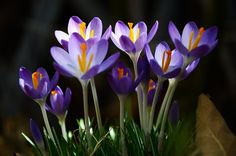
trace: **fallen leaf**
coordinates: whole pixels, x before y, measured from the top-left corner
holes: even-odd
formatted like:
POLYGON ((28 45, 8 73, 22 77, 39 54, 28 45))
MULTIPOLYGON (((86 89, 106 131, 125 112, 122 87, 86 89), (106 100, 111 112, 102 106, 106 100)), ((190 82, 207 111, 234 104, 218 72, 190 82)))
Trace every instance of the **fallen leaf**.
POLYGON ((235 135, 231 132, 223 118, 216 108, 213 103, 209 98, 209 97, 203 94, 202 93, 199 97, 199 98, 196 115, 196 142, 197 146, 201 151, 203 155, 204 156, 235 156, 236 154, 236 139, 235 135))

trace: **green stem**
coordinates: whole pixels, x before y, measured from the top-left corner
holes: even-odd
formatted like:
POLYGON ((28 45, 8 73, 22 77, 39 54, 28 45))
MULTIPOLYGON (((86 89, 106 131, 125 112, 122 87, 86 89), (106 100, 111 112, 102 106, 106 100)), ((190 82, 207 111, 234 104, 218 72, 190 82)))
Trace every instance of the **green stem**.
MULTIPOLYGON (((138 104, 139 116, 140 120, 140 124, 142 128, 144 128, 143 125, 143 121, 142 120, 143 118, 141 101, 142 101, 141 98, 141 90, 140 85, 137 86, 137 90, 138 104)), ((135 75, 135 81, 138 77, 137 64, 137 60, 136 59, 132 59, 134 69, 135 75)))
POLYGON ((66 128, 65 119, 61 119, 63 120, 59 120, 59 122, 61 129, 63 137, 67 142, 67 133, 66 128))
POLYGON ((142 116, 143 114, 143 120, 142 118, 143 122, 143 127, 145 135, 147 135, 148 127, 148 118, 147 114, 148 116, 147 109, 147 86, 146 88, 144 84, 141 84, 141 87, 143 95, 142 98, 143 96, 143 103, 142 107, 143 105, 142 112, 143 110, 142 116))
POLYGON ((158 147, 159 151, 162 151, 162 147, 164 135, 165 125, 166 125, 167 117, 171 103, 173 96, 179 81, 177 80, 179 79, 171 79, 170 82, 171 89, 169 90, 171 90, 169 95, 168 98, 164 112, 164 114, 162 120, 161 129, 159 135, 158 147))
POLYGON ((120 128, 121 142, 120 141, 122 150, 122 156, 126 155, 125 141, 124 130, 125 132, 124 125, 124 105, 125 97, 123 96, 118 96, 120 104, 120 128))
POLYGON ((54 143, 55 145, 55 140, 53 136, 53 134, 51 130, 47 115, 45 108, 45 104, 41 105, 40 106, 43 118, 46 128, 47 132, 48 132, 49 136, 52 140, 54 143))
POLYGON ((90 82, 93 96, 94 103, 96 114, 97 122, 100 135, 102 135, 103 128, 102 127, 102 122, 100 112, 98 100, 96 88, 94 78, 91 78, 90 82))
POLYGON ((159 77, 159 82, 157 82, 157 84, 153 99, 151 107, 151 109, 149 123, 148 127, 148 131, 150 134, 152 129, 154 116, 157 102, 160 91, 164 81, 164 79, 160 78, 159 77))
POLYGON ((163 115, 166 104, 171 90, 172 86, 170 82, 170 80, 168 80, 169 82, 168 88, 166 92, 165 96, 162 102, 161 107, 159 111, 156 124, 156 128, 158 128, 160 125, 163 115))
POLYGON ((88 105, 88 83, 84 83, 86 84, 82 84, 83 96, 83 100, 84 112, 85 128, 86 136, 88 143, 88 148, 89 154, 91 150, 92 152, 91 139, 89 124, 89 122, 88 118, 89 120, 88 105))

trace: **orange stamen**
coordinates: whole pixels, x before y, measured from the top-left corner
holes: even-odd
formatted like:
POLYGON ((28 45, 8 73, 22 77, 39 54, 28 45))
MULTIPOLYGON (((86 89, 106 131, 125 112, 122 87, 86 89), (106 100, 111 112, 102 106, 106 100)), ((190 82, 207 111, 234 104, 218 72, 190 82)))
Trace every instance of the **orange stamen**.
MULTIPOLYGON (((123 68, 119 68, 117 69, 118 73, 118 80, 120 80, 124 75, 124 69, 123 68)), ((127 72, 126 75, 128 74, 127 72)))
POLYGON ((163 56, 162 63, 162 68, 163 72, 166 72, 168 69, 169 65, 171 61, 171 54, 172 54, 171 50, 167 50, 169 51, 165 51, 163 54, 163 55, 167 54, 167 57, 165 61, 165 56, 163 56))
POLYGON ((34 89, 37 89, 39 84, 39 78, 41 81, 42 77, 42 73, 41 75, 39 72, 34 72, 32 75, 32 81, 34 89))
POLYGON ((90 67, 91 66, 94 55, 95 54, 91 54, 88 62, 88 66, 87 63, 87 47, 86 43, 82 43, 80 46, 81 50, 81 58, 78 54, 78 61, 80 68, 80 69, 82 73, 87 72, 90 67))
POLYGON ((149 80, 148 87, 148 92, 153 89, 155 89, 155 84, 153 80, 149 80))
POLYGON ((58 91, 54 90, 52 91, 51 92, 52 96, 54 96, 58 93, 56 92, 58 91))
POLYGON ((204 27, 201 27, 198 32, 198 34, 195 40, 195 42, 194 42, 192 47, 191 50, 197 47, 201 39, 204 32, 205 32, 204 27))
POLYGON ((133 23, 129 22, 128 23, 128 27, 129 25, 130 32, 129 36, 132 42, 134 43, 140 35, 140 30, 138 27, 137 31, 136 36, 135 36, 133 28, 133 23))
POLYGON ((87 23, 83 22, 79 24, 79 33, 85 40, 86 36, 86 32, 85 34, 86 28, 86 24, 87 23))

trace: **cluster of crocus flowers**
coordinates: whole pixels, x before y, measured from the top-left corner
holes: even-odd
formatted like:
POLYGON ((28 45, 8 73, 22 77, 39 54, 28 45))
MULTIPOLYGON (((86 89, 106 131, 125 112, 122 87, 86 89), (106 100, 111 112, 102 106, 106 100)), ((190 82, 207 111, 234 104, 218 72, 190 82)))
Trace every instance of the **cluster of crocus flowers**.
MULTIPOLYGON (((147 136, 151 133, 153 126, 154 115, 156 111, 156 104, 164 82, 168 80, 168 87, 156 120, 156 127, 159 131, 158 149, 161 147, 164 136, 165 124, 171 107, 170 116, 173 120, 179 116, 179 112, 175 102, 171 108, 172 99, 178 82, 186 78, 197 66, 201 57, 210 53, 217 44, 217 27, 212 27, 208 29, 198 28, 194 22, 186 23, 181 36, 173 22, 170 22, 168 27, 170 38, 174 44, 173 48, 169 46, 167 42, 163 41, 156 45, 154 56, 149 45, 156 33, 158 28, 158 21, 153 25, 149 32, 144 22, 139 22, 135 25, 130 22, 125 23, 121 21, 117 21, 113 33, 110 25, 103 34, 102 22, 98 17, 94 17, 88 24, 88 25, 77 16, 72 16, 69 20, 67 33, 57 30, 55 31, 55 35, 61 46, 53 46, 51 49, 51 55, 55 61, 54 65, 57 71, 50 82, 47 72, 43 68, 39 68, 36 72, 32 73, 24 67, 20 68, 20 73, 19 84, 25 93, 39 104, 45 121, 45 125, 51 139, 54 140, 47 117, 46 110, 47 110, 56 116, 61 126, 64 139, 68 141, 65 122, 72 94, 71 90, 67 88, 64 93, 57 84, 59 73, 65 76, 74 77, 81 83, 83 94, 83 101, 86 141, 88 146, 88 153, 92 152, 91 135, 90 131, 88 107, 88 86, 90 83, 95 107, 98 128, 101 136, 104 135, 94 77, 107 70, 116 64, 108 75, 108 81, 113 91, 117 94, 120 104, 120 130, 122 155, 126 155, 124 117, 125 111, 124 106, 126 98, 131 92, 136 91, 141 128, 147 136), (120 61, 116 63, 120 56, 120 52, 117 52, 107 58, 110 37, 116 47, 127 54, 130 58, 133 64, 133 71, 120 61), (47 97, 50 93, 50 103, 46 104, 47 97), (154 73, 155 77, 151 79, 150 73, 154 73)), ((31 120, 31 129, 36 141, 40 138, 39 131, 35 123, 31 120)))

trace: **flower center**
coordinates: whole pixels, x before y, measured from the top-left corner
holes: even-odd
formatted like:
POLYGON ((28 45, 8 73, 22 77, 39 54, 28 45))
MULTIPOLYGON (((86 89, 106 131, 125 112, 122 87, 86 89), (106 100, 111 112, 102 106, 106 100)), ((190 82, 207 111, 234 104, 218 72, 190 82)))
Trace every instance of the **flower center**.
POLYGON ((133 23, 131 23, 129 22, 128 24, 130 31, 129 37, 133 43, 137 40, 140 35, 140 30, 138 27, 136 34, 134 32, 133 27, 133 23))
POLYGON ((155 84, 153 80, 151 80, 153 79, 149 80, 148 87, 148 92, 153 89, 155 89, 155 84))
POLYGON ((90 55, 88 63, 87 62, 87 47, 86 43, 82 43, 80 46, 81 52, 82 54, 80 55, 82 56, 78 55, 78 61, 80 68, 80 69, 82 73, 87 72, 91 65, 93 58, 94 55, 92 54, 90 55))
MULTIPOLYGON (((79 33, 85 40, 86 38, 86 23, 85 22, 81 22, 79 25, 79 33)), ((94 36, 94 30, 93 29, 90 31, 89 38, 93 38, 94 36)))
POLYGON ((57 92, 56 90, 52 90, 51 92, 52 96, 54 96, 58 93, 57 92))
POLYGON ((204 32, 205 32, 204 27, 201 27, 198 32, 198 34, 193 44, 192 43, 193 38, 194 34, 194 33, 195 32, 191 31, 190 36, 188 47, 189 52, 190 51, 198 46, 199 43, 201 39, 204 32))
POLYGON ((164 51, 162 57, 162 68, 163 72, 166 72, 168 69, 169 65, 171 61, 171 54, 172 54, 171 50, 167 50, 169 51, 164 51), (167 58, 164 57, 166 57, 165 53, 166 55, 167 53, 167 58))
POLYGON ((117 68, 118 74, 118 80, 119 80, 125 76, 128 76, 128 72, 127 71, 125 75, 124 70, 123 68, 118 68, 120 67, 117 68))
POLYGON ((34 89, 37 89, 39 84, 39 82, 42 78, 43 75, 42 74, 38 72, 34 72, 32 75, 32 81, 34 89))

